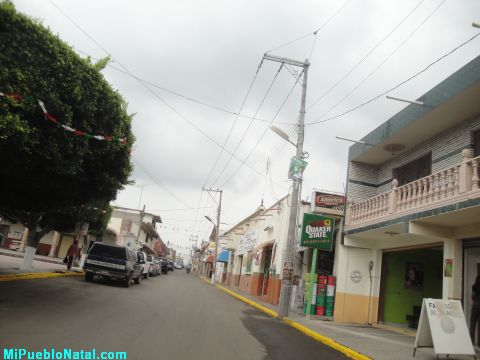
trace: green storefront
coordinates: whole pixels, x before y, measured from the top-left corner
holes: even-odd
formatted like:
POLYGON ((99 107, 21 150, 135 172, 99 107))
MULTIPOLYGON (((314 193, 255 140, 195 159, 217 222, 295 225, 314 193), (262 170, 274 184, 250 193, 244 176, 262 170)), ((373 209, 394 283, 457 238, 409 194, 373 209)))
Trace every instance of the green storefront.
POLYGON ((442 279, 443 247, 437 247, 435 248, 428 248, 394 252, 384 252, 383 254, 379 309, 379 320, 385 324, 392 324, 405 325, 416 329, 423 298, 442 298, 442 279))

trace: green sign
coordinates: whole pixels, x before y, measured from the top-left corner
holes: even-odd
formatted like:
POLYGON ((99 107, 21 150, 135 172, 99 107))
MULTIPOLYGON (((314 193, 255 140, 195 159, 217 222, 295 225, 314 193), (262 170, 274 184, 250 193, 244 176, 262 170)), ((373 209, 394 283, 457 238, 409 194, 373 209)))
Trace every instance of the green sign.
POLYGON ((332 218, 314 214, 306 213, 304 215, 302 228, 301 241, 300 245, 302 246, 316 248, 324 250, 331 251, 332 248, 335 220, 332 218))

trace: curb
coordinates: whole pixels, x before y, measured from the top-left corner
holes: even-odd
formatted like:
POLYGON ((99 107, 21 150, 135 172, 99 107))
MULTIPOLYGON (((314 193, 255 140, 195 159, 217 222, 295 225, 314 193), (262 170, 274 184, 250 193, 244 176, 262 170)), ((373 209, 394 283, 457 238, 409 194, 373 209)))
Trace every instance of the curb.
POLYGON ((50 278, 65 277, 78 276, 82 276, 85 274, 82 272, 73 272, 63 273, 54 272, 50 273, 28 273, 14 274, 0 275, 0 282, 14 281, 19 280, 41 279, 50 278))
MULTIPOLYGON (((293 328, 333 349, 342 353, 350 358, 358 360, 371 360, 371 358, 339 343, 332 339, 320 334, 297 322, 288 318, 282 318, 282 321, 293 328)), ((222 290, 237 299, 275 318, 278 318, 278 313, 249 299, 246 298, 216 283, 215 287, 222 290)), ((202 277, 200 278, 209 284, 211 284, 209 281, 202 277)))

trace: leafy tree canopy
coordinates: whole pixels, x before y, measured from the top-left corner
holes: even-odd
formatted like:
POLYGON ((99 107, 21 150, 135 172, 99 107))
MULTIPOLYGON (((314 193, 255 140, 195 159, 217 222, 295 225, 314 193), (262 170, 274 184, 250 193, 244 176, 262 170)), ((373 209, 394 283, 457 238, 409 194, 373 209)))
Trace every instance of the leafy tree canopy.
POLYGON ((105 63, 92 64, 89 59, 83 59, 69 46, 37 21, 17 12, 11 1, 0 1, 0 93, 19 93, 24 98, 18 101, 12 98, 0 97, 0 153, 4 162, 0 169, 0 211, 5 214, 23 214, 22 223, 33 225, 32 219, 41 219, 42 214, 52 214, 95 202, 108 203, 127 182, 131 171, 130 152, 134 139, 131 129, 131 117, 127 112, 127 105, 123 98, 111 87, 100 72, 105 63), (104 141, 78 136, 45 119, 36 99, 42 99, 48 111, 62 123, 71 127, 91 134, 108 135, 127 139, 127 144, 104 141))

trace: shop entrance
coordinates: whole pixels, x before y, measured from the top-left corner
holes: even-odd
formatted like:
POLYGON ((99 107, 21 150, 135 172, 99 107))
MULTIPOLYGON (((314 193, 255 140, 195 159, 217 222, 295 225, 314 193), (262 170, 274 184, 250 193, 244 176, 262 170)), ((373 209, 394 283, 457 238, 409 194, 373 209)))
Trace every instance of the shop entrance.
MULTIPOLYGON (((464 267, 463 296, 463 306, 465 314, 466 319, 468 324, 470 323, 470 318, 472 306, 472 286, 474 283, 477 276, 480 275, 480 240, 478 239, 476 240, 468 241, 464 241, 464 267)), ((479 339, 478 335, 475 339, 479 339)))
POLYGON ((261 294, 263 295, 267 295, 270 273, 270 267, 272 255, 272 247, 270 246, 265 248, 265 254, 263 270, 262 290, 261 294))
POLYGON ((383 253, 382 264, 378 320, 386 324, 405 326, 412 328, 417 328, 423 298, 442 298, 443 266, 443 246, 432 248, 427 248, 383 253))

